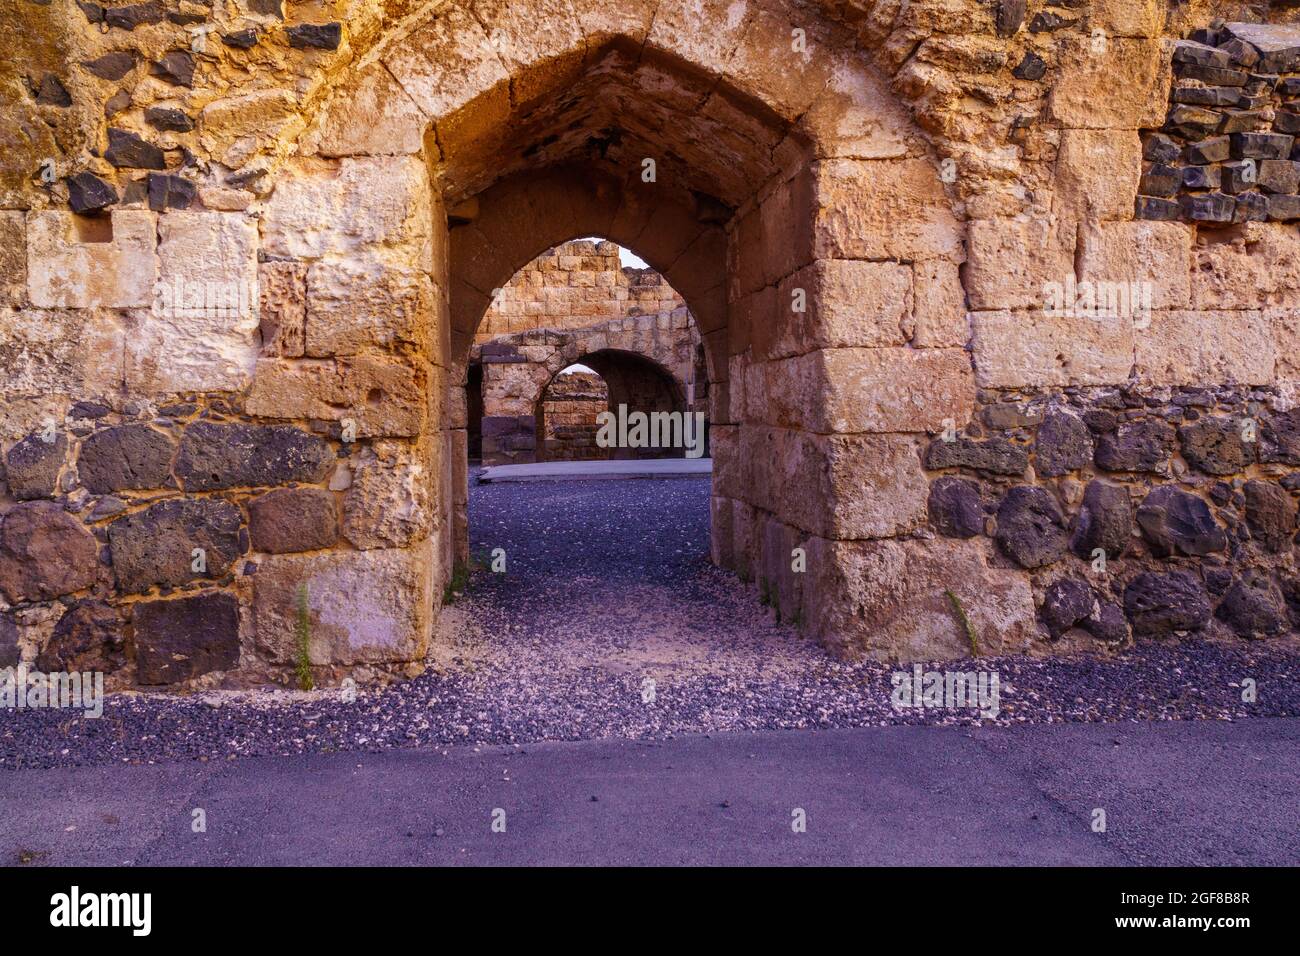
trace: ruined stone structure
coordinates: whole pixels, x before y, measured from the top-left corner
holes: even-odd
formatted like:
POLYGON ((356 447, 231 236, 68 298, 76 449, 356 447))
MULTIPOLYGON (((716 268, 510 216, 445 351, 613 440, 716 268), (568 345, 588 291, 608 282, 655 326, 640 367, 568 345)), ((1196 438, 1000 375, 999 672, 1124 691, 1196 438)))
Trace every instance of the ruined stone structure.
MULTIPOLYGON (((482 409, 467 417, 471 445, 478 447, 484 464, 522 463, 550 459, 546 452, 545 393, 563 368, 577 363, 593 367, 605 380, 610 408, 626 405, 630 411, 701 411, 708 417, 707 368, 699 332, 683 300, 655 270, 621 267, 618 246, 610 242, 574 241, 546 251, 518 272, 493 298, 470 352, 471 370, 481 365, 480 374, 470 377, 482 396, 482 409)), ((612 449, 612 457, 633 457, 631 450, 612 449)), ((574 445, 562 457, 573 457, 574 445)), ((641 454, 667 455, 647 450, 641 454)))
POLYGON ((759 583, 784 616, 843 654, 946 657, 969 653, 968 621, 982 652, 1045 651, 1197 631, 1268 637, 1297 625, 1295 516, 1300 448, 1300 244, 1293 212, 1292 97, 1300 45, 1290 5, 1199 0, 913 0, 451 0, 335 0, 307 7, 275 1, 7 2, 0 164, 0 448, 6 460, 0 534, 0 657, 66 666, 91 660, 125 683, 286 680, 303 656, 323 682, 361 667, 416 670, 436 632, 442 587, 465 552, 468 357, 496 289, 546 248, 594 234, 634 249, 682 295, 704 341, 712 428, 714 560, 759 583), (1253 182, 1231 163, 1258 160, 1253 182))

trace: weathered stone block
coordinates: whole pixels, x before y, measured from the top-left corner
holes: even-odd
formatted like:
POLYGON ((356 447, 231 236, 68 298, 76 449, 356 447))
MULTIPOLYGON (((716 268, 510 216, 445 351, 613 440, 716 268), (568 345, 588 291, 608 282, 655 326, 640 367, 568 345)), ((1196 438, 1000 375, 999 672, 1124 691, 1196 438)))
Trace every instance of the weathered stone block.
POLYGON ((969 227, 969 259, 965 266, 965 287, 973 310, 1047 307, 1045 285, 1049 283, 1065 284, 1074 274, 1074 232, 1049 220, 974 220, 969 227))
POLYGON ((434 310, 435 291, 427 273, 366 262, 349 261, 341 263, 319 263, 311 267, 307 277, 306 354, 313 357, 355 354, 369 347, 398 351, 429 352, 429 331, 439 319, 434 310))
POLYGON ((1137 522, 1154 555, 1158 557, 1167 557, 1174 554, 1189 556, 1202 556, 1226 549, 1227 536, 1214 519, 1207 504, 1200 498, 1172 486, 1164 485, 1152 490, 1137 508, 1137 522))
POLYGON ((1140 574, 1129 583, 1124 592, 1124 609, 1132 625, 1135 636, 1163 637, 1176 632, 1198 631, 1209 621, 1211 611, 1210 604, 1203 585, 1191 572, 1175 571, 1166 573, 1146 572, 1140 574))
POLYGON ((1039 311, 1027 312, 972 312, 975 371, 978 384, 988 388, 1119 384, 1128 380, 1134 362, 1134 338, 1133 319, 1125 317, 1106 318, 1054 316, 1039 311))
POLYGON ((125 640, 121 618, 115 609, 100 601, 82 601, 70 608, 58 621, 49 640, 40 653, 36 661, 37 669, 45 673, 64 672, 98 672, 111 673, 125 665, 125 640))
POLYGON ((11 495, 20 500, 27 500, 50 497, 55 493, 59 474, 67 449, 67 437, 61 432, 52 434, 42 431, 28 436, 11 447, 5 457, 5 475, 11 495))
POLYGON ((268 486, 293 482, 318 482, 324 480, 334 460, 328 445, 317 436, 289 426, 255 426, 198 422, 185 430, 174 470, 187 491, 206 491, 240 487, 268 486))
POLYGON ((246 551, 246 544, 241 538, 242 516, 235 504, 215 499, 181 499, 158 502, 142 512, 118 518, 109 526, 108 534, 113 566, 120 589, 134 593, 145 592, 156 586, 174 587, 196 580, 221 578, 229 569, 234 560, 246 551))
POLYGON ((1274 379, 1275 349, 1271 327, 1258 310, 1238 312, 1158 312, 1153 315, 1150 327, 1136 337, 1135 364, 1139 380, 1144 384, 1177 386, 1219 383, 1266 384, 1274 379))
POLYGON ((810 632, 841 655, 898 661, 965 658, 971 655, 970 640, 948 593, 955 595, 975 630, 982 654, 1021 653, 1038 634, 1033 596, 1023 571, 990 566, 988 544, 977 538, 964 541, 951 539, 860 542, 834 542, 814 537, 808 542, 809 570, 805 588, 810 632))
POLYGON ((1075 523, 1070 548, 1075 555, 1086 560, 1093 560, 1095 550, 1103 550, 1107 558, 1117 559, 1123 556, 1130 544, 1133 527, 1132 511, 1128 491, 1125 487, 1096 480, 1088 482, 1075 523))
POLYGON ((27 289, 32 305, 43 308, 134 308, 150 305, 158 275, 156 252, 156 214, 134 210, 114 210, 107 219, 88 220, 60 211, 29 212, 27 220, 27 289))
POLYGON ((276 489, 249 502, 249 529, 253 550, 276 554, 317 550, 332 547, 338 539, 339 529, 336 497, 331 492, 316 488, 276 489))
POLYGON ((330 361, 295 364, 273 359, 260 359, 245 405, 247 413, 260 417, 332 421, 353 420, 358 437, 410 437, 420 434, 427 420, 431 369, 428 363, 357 355, 330 361))
POLYGON ((138 682, 147 685, 173 684, 214 671, 230 670, 238 666, 240 658, 239 623, 239 604, 232 594, 208 592, 199 595, 171 600, 148 601, 134 604, 133 617, 138 682))
POLYGON ((171 438, 145 424, 128 424, 98 431, 84 439, 78 457, 78 474, 83 485, 94 494, 105 494, 125 490, 146 490, 174 486, 170 468, 178 446, 171 438))
POLYGON ((28 502, 12 507, 0 517, 0 591, 9 603, 47 600, 87 588, 96 581, 98 549, 95 540, 80 523, 60 506, 50 502, 28 502))
POLYGON ((307 298, 306 285, 307 265, 296 262, 275 261, 259 264, 258 277, 260 332, 262 345, 261 354, 268 357, 299 357, 304 353, 307 298))
POLYGON ((1066 553, 1067 536, 1064 518, 1054 498, 1044 489, 1032 486, 1015 486, 1008 491, 999 506, 996 517, 997 528, 996 538, 1003 551, 1023 567, 1031 569, 1040 567, 1059 561, 1066 553))
POLYGON ((1151 288, 1150 307, 1156 309, 1186 308, 1191 300, 1192 227, 1181 223, 1143 222, 1110 222, 1091 225, 1082 232, 1080 281, 1122 284, 1147 283, 1151 288))
POLYGON ((432 627, 434 562, 431 540, 411 550, 375 550, 303 556, 279 555, 264 559, 254 580, 254 607, 257 646, 276 663, 292 664, 298 656, 298 598, 300 586, 306 588, 310 627, 309 658, 313 664, 410 661, 424 657, 432 627))
POLYGON ((1061 134, 1054 177, 1053 212, 1068 220, 1108 220, 1127 219, 1131 216, 1133 199, 1142 170, 1142 146, 1136 130, 1100 129, 1064 129, 1061 134))
POLYGON ((432 499, 432 481, 427 466, 416 457, 395 448, 380 447, 376 453, 365 457, 354 467, 352 485, 344 497, 343 534, 352 545, 360 550, 409 547, 429 536, 437 523, 436 503, 432 499))

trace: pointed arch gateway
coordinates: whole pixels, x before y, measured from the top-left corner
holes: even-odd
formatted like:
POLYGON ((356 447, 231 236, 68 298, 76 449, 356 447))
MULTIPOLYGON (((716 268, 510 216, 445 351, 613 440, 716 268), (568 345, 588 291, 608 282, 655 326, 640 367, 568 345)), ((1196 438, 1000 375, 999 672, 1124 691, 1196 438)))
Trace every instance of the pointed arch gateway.
MULTIPOLYGON (((328 100, 300 158, 289 161, 269 205, 265 234, 292 229, 294 207, 325 194, 373 210, 333 254, 427 281, 430 335, 356 332, 371 351, 378 340, 402 356, 403 367, 367 394, 382 402, 411 389, 428 397, 414 435, 441 515, 434 537, 441 581, 466 553, 466 363, 472 337, 496 290, 541 251, 570 239, 596 234, 635 250, 680 292, 699 324, 707 357, 714 465, 712 551, 715 562, 767 583, 784 610, 829 646, 852 654, 958 656, 966 650, 945 606, 944 589, 956 589, 977 625, 1014 646, 1032 626, 1033 600, 1021 579, 992 571, 983 553, 958 541, 943 557, 910 535, 925 523, 927 486, 919 450, 927 436, 971 417, 974 390, 960 280, 962 234, 926 143, 847 34, 806 5, 774 0, 608 4, 599 0, 480 0, 427 6, 392 31, 328 100), (808 556, 804 573, 792 569, 795 548, 808 556)), ((259 367, 252 397, 285 395, 270 362, 259 367)))

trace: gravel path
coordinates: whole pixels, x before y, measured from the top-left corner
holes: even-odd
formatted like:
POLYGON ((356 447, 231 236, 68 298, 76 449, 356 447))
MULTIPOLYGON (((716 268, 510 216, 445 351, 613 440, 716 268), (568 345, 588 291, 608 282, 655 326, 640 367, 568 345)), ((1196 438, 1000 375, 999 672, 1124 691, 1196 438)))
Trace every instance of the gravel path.
POLYGON ((0 768, 35 767, 345 751, 462 743, 506 744, 601 737, 668 737, 689 733, 894 724, 986 724, 1300 716, 1300 657, 1292 647, 1264 644, 1145 644, 1119 657, 1059 659, 982 658, 976 663, 947 662, 943 668, 994 671, 1001 679, 1000 714, 994 721, 965 710, 893 710, 890 701, 890 665, 837 662, 759 605, 757 591, 707 564, 708 480, 674 479, 471 485, 472 550, 481 560, 503 547, 507 574, 482 571, 443 616, 446 639, 423 677, 342 700, 339 691, 216 693, 187 697, 124 694, 109 698, 102 719, 86 720, 52 711, 0 712, 0 768), (1258 703, 1242 704, 1240 682, 1249 676, 1259 684, 1258 703))

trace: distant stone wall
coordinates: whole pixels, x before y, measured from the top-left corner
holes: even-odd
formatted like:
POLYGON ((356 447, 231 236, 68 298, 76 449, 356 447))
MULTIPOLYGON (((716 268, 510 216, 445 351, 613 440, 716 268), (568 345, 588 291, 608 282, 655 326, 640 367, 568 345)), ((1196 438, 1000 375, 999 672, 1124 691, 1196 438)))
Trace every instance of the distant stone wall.
POLYGON ((683 300, 662 275, 649 268, 622 267, 617 243, 577 239, 548 250, 520 270, 495 296, 473 340, 479 345, 496 337, 540 328, 567 330, 599 324, 614 318, 667 313, 686 307, 683 300))
POLYGON ((596 441, 599 428, 597 416, 609 407, 609 388, 598 374, 583 372, 570 372, 556 376, 544 393, 539 434, 542 445, 542 458, 547 461, 599 460, 609 458, 610 450, 599 446, 596 441))

